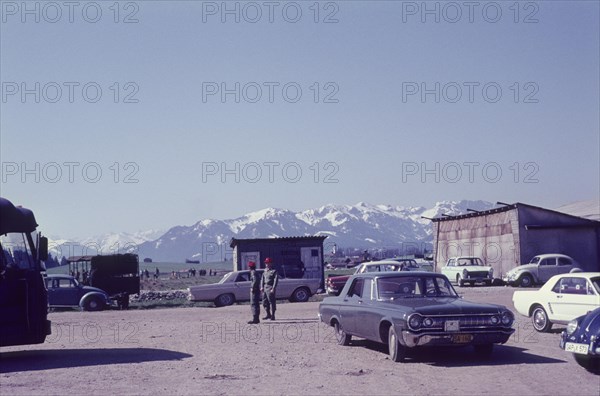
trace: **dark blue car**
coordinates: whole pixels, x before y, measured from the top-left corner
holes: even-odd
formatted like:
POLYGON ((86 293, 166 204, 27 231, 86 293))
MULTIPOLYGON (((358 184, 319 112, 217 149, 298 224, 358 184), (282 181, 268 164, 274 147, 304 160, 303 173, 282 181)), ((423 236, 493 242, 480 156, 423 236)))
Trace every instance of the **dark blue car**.
POLYGON ((577 363, 591 372, 596 374, 600 374, 600 307, 586 315, 576 318, 569 323, 566 330, 562 332, 561 336, 560 347, 564 349, 568 352, 572 352, 577 363))

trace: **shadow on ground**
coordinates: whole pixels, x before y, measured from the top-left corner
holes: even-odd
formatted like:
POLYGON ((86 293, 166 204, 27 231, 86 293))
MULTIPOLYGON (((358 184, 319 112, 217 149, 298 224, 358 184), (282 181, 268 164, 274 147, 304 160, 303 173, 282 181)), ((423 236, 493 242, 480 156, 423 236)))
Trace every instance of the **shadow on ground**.
MULTIPOLYGON (((447 347, 425 348, 417 348, 410 350, 403 364, 418 363, 425 363, 433 366, 450 367, 491 366, 505 365, 528 364, 567 363, 567 360, 561 360, 534 354, 525 348, 503 345, 496 345, 491 356, 486 358, 476 354, 473 347, 447 347)), ((353 347, 361 347, 376 351, 388 355, 388 346, 386 345, 366 340, 352 340, 350 345, 353 347)))
POLYGON ((61 349, 18 351, 0 353, 0 373, 35 371, 50 369, 117 364, 139 363, 153 361, 162 361, 179 360, 194 356, 189 354, 161 349, 147 348, 110 348, 106 349, 61 349))

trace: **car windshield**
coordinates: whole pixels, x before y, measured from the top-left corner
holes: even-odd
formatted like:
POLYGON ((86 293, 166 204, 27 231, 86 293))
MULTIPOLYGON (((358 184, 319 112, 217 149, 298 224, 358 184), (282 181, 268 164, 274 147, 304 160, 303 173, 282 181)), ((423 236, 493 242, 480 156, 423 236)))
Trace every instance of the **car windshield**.
POLYGON ((457 262, 458 266, 483 266, 483 261, 479 258, 459 258, 457 262))
POLYGON ((396 277, 382 277, 377 279, 377 294, 379 299, 421 298, 440 297, 458 297, 458 296, 446 278, 441 276, 398 276, 396 277))
POLYGON ((529 264, 538 264, 540 260, 540 257, 538 256, 536 256, 532 258, 529 264))
POLYGON ((596 290, 597 293, 600 294, 600 277, 593 277, 595 278, 590 278, 590 280, 596 290))

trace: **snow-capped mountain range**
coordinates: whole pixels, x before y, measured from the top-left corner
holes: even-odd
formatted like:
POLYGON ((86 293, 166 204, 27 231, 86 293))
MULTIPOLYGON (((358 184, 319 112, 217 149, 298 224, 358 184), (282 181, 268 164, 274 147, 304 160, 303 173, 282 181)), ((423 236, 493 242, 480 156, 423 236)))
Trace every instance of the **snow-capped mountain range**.
POLYGON ((148 257, 155 261, 168 261, 181 262, 187 259, 205 261, 218 261, 231 254, 229 243, 232 237, 241 238, 259 238, 313 235, 327 235, 326 245, 332 247, 335 243, 338 247, 375 248, 398 248, 406 244, 425 244, 433 242, 431 221, 421 217, 433 218, 443 213, 450 214, 466 213, 466 209, 483 210, 493 208, 493 204, 489 202, 464 200, 460 201, 439 202, 433 208, 415 207, 404 207, 385 205, 373 205, 361 202, 355 205, 327 205, 319 208, 295 212, 284 209, 268 208, 246 214, 238 218, 225 220, 207 219, 201 220, 190 226, 176 226, 158 236, 156 231, 136 234, 119 233, 77 241, 51 240, 50 244, 56 254, 69 256, 73 255, 94 254, 98 251, 104 254, 134 250, 140 255, 140 259, 148 257))
MULTIPOLYGON (((205 261, 219 261, 232 255, 229 246, 230 238, 259 238, 313 235, 327 235, 326 250, 330 251, 335 243, 338 247, 371 248, 400 248, 407 245, 424 247, 433 241, 431 222, 427 219, 447 214, 452 215, 467 213, 467 209, 484 210, 494 208, 494 204, 484 201, 439 201, 433 208, 374 205, 361 202, 355 205, 327 205, 319 208, 295 212, 284 209, 268 208, 246 214, 238 218, 225 220, 207 219, 201 220, 190 226, 176 226, 166 231, 148 231, 136 233, 119 233, 73 241, 50 239, 50 246, 54 254, 65 256, 132 251, 137 252, 141 259, 148 257, 155 261, 183 262, 187 259, 205 261)), ((574 203, 560 207, 559 211, 597 220, 598 202, 594 200, 574 203)))

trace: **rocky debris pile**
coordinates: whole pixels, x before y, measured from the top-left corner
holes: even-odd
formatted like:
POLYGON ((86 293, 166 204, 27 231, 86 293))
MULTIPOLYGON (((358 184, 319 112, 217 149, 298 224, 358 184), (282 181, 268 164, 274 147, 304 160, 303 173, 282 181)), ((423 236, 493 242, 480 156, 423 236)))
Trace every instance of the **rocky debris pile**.
POLYGON ((131 296, 131 302, 157 301, 171 300, 182 299, 187 299, 189 293, 185 290, 174 290, 172 291, 143 291, 138 295, 131 296))

